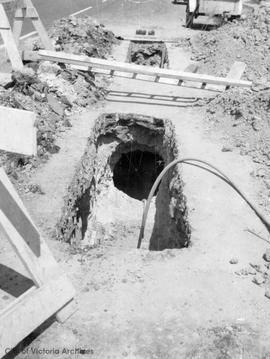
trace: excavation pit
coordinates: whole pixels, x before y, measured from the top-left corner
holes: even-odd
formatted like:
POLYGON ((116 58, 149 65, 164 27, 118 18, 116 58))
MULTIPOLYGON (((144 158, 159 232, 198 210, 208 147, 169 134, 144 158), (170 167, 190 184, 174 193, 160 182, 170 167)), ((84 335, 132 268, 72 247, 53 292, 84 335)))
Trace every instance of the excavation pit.
POLYGON ((124 192, 131 197, 140 200, 147 199, 153 184, 164 167, 164 160, 159 154, 146 151, 135 150, 131 152, 123 153, 118 161, 115 165, 113 171, 113 179, 115 187, 124 192))
MULTIPOLYGON (((113 196, 118 193, 128 201, 128 210, 132 212, 136 205, 139 210, 136 220, 139 227, 141 219, 143 207, 141 200, 146 199, 154 182, 164 167, 179 156, 179 145, 176 140, 173 126, 170 121, 152 117, 133 114, 104 114, 97 119, 89 137, 85 152, 77 168, 67 194, 61 217, 57 227, 57 236, 59 240, 71 243, 91 240, 92 236, 100 222, 99 213, 106 219, 108 208, 112 203, 113 196)), ((156 191, 154 223, 149 244, 149 250, 162 250, 168 248, 177 248, 188 247, 190 240, 190 228, 188 219, 186 199, 183 192, 183 182, 181 176, 181 166, 179 165, 167 172, 156 191)), ((114 213, 114 218, 121 219, 121 206, 113 209, 120 214, 114 213)), ((134 233, 134 248, 136 248, 138 233, 134 233)), ((105 226, 100 233, 106 233, 105 226)))
POLYGON ((169 61, 167 48, 165 43, 161 41, 131 41, 129 46, 127 58, 127 62, 132 63, 139 65, 150 66, 164 68, 169 68, 169 61))

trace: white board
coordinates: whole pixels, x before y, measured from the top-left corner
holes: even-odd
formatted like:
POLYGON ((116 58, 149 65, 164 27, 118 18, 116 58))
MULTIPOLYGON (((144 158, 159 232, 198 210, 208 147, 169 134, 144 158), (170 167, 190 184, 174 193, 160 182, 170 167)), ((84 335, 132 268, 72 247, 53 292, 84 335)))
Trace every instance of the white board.
POLYGON ((0 106, 0 150, 4 150, 9 152, 13 152, 31 156, 37 154, 37 131, 35 125, 36 116, 33 112, 29 111, 21 110, 5 107, 0 106))

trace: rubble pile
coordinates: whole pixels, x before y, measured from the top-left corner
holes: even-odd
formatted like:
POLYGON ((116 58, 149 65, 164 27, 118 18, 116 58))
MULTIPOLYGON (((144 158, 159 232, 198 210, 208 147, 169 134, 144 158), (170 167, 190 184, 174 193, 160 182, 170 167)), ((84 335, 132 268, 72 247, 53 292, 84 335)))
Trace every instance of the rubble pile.
POLYGON ((78 17, 70 17, 66 18, 63 18, 55 22, 49 33, 53 40, 54 38, 56 50, 68 52, 76 54, 84 54, 91 57, 105 58, 107 54, 111 51, 112 45, 117 43, 118 41, 113 32, 106 29, 102 24, 98 24, 89 17, 80 18, 78 17))
POLYGON ((129 62, 139 65, 151 66, 156 67, 167 67, 168 63, 168 57, 165 44, 158 42, 146 43, 148 42, 137 42, 133 41, 135 42, 131 42, 131 46, 129 50, 129 62))
POLYGON ((1 90, 0 97, 0 103, 1 105, 33 111, 37 114, 38 142, 38 155, 43 156, 47 153, 52 153, 56 152, 54 143, 55 135, 59 127, 63 126, 70 127, 70 123, 67 116, 70 115, 72 108, 84 107, 94 103, 103 97, 105 90, 96 86, 94 80, 94 75, 88 72, 82 72, 71 70, 62 70, 56 65, 42 63, 38 71, 39 77, 32 69, 26 69, 23 73, 15 72, 12 77, 12 81, 7 87, 9 88, 1 90), (49 74, 48 70, 53 70, 49 74))
MULTIPOLYGON (((38 154, 36 158, 2 152, 0 154, 0 165, 4 166, 8 174, 17 180, 19 172, 23 172, 25 168, 29 169, 37 167, 39 163, 47 160, 50 154, 58 152, 59 148, 55 143, 59 133, 71 127, 70 116, 86 107, 93 106, 100 100, 104 100, 106 81, 103 77, 96 78, 92 72, 72 69, 68 66, 60 66, 45 61, 40 63, 29 63, 23 72, 15 72, 12 76, 12 81, 3 87, 0 86, 0 105, 15 108, 34 111, 37 116, 36 126, 37 134, 38 154)), ((76 53, 83 53, 87 55, 104 58, 110 52, 112 45, 118 41, 112 32, 108 31, 101 25, 97 25, 89 18, 65 18, 56 22, 50 31, 50 35, 54 38, 56 49, 76 53)), ((41 48, 37 42, 35 48, 41 48)))
POLYGON ((12 88, 0 90, 0 105, 4 106, 32 111, 36 112, 37 118, 36 124, 37 130, 38 158, 35 159, 30 157, 2 152, 0 158, 8 174, 10 174, 17 180, 17 167, 22 167, 27 165, 36 166, 42 161, 47 159, 50 154, 55 153, 59 151, 59 147, 55 145, 56 133, 65 127, 69 127, 70 123, 65 113, 64 108, 59 100, 49 88, 46 83, 40 81, 33 71, 29 70, 23 73, 14 73, 13 78, 13 82, 8 85, 12 88))
POLYGON ((259 79, 270 80, 270 65, 269 61, 270 49, 270 7, 261 6, 258 10, 254 11, 249 10, 244 16, 244 19, 226 23, 225 25, 215 30, 203 33, 196 37, 192 44, 194 53, 194 60, 200 61, 200 72, 204 73, 213 74, 220 76, 226 76, 232 64, 236 61, 242 61, 246 63, 247 67, 245 75, 247 79, 254 81, 259 79))

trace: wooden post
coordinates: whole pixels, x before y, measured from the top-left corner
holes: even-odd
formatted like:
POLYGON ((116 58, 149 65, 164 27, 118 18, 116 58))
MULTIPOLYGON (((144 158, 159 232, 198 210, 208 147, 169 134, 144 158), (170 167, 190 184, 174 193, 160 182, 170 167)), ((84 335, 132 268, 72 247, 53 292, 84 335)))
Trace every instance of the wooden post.
POLYGON ((50 39, 42 22, 36 9, 33 4, 31 0, 19 0, 16 4, 16 8, 15 12, 13 28, 14 35, 18 45, 19 40, 22 30, 23 23, 26 18, 29 18, 32 22, 33 25, 37 32, 40 37, 45 49, 50 50, 54 49, 50 39))
POLYGON ((13 348, 28 335, 45 321, 53 315, 60 321, 67 319, 75 310, 73 305, 75 292, 73 286, 65 275, 52 255, 47 245, 40 235, 36 240, 40 248, 40 252, 38 256, 33 252, 28 242, 28 234, 24 232, 24 222, 16 223, 24 218, 28 218, 28 224, 34 232, 37 230, 20 198, 8 178, 3 169, 0 168, 0 240, 8 239, 17 254, 19 259, 27 270, 34 284, 31 288, 13 301, 7 307, 0 311, 0 357, 5 356, 7 348, 13 348), (16 212, 21 213, 23 217, 13 218, 16 212), (5 198, 11 198, 12 201, 5 201, 5 198))
POLYGON ((0 33, 2 37, 7 53, 12 65, 13 70, 20 70, 23 68, 23 64, 17 46, 16 41, 13 35, 9 21, 4 8, 3 3, 7 1, 0 0, 0 33))

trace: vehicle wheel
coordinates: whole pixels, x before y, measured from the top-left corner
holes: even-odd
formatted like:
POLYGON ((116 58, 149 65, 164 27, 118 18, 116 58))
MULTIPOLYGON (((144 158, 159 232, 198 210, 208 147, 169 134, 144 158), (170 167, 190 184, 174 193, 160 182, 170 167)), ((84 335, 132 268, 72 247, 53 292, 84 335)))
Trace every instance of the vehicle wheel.
POLYGON ((186 28, 192 28, 193 26, 194 13, 193 12, 189 12, 189 11, 187 8, 186 15, 186 28))

